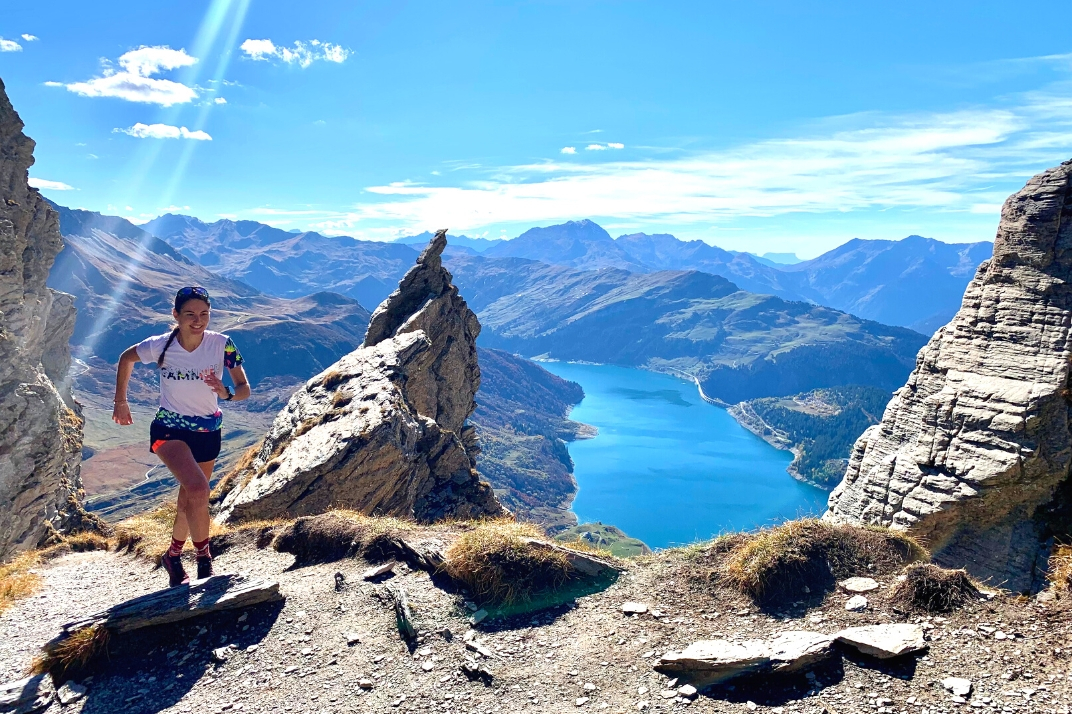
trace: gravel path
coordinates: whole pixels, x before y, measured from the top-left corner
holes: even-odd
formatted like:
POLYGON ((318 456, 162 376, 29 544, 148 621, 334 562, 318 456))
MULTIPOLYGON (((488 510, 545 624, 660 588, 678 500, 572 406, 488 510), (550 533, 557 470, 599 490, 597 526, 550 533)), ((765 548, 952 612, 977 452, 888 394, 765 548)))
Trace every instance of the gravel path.
MULTIPOLYGON (((462 595, 437 586, 427 574, 399 565, 389 583, 406 590, 423 637, 411 650, 399 637, 384 585, 361 581, 367 562, 351 560, 290 570, 291 556, 242 546, 220 556, 217 571, 246 572, 279 580, 286 603, 219 615, 112 643, 111 660, 87 680, 88 696, 66 707, 53 703, 49 713, 248 712, 339 714, 351 712, 427 712, 490 713, 596 711, 601 712, 866 712, 926 714, 962 711, 1067 713, 1072 694, 1072 632, 1064 607, 1000 596, 944 618, 919 618, 929 635, 929 653, 884 663, 844 651, 805 675, 739 680, 688 700, 668 689, 669 679, 651 669, 659 654, 699 639, 763 637, 793 628, 831 633, 846 626, 906 620, 883 609, 881 590, 868 596, 874 606, 860 613, 844 611, 847 595, 832 593, 821 607, 776 618, 759 612, 746 601, 723 592, 703 595, 689 585, 679 555, 657 555, 634 564, 610 589, 541 612, 484 622, 472 633, 462 595), (958 704, 939 682, 950 675, 973 680, 972 695, 958 704), (627 600, 647 602, 659 615, 624 616, 620 605, 627 600), (489 682, 471 680, 460 670, 466 662, 483 664, 493 675, 489 682), (229 647, 225 662, 214 661, 213 649, 229 647), (493 657, 483 658, 466 641, 471 638, 493 657), (335 572, 343 572, 347 585, 336 592, 335 572)), ((2 677, 12 680, 66 619, 161 586, 164 575, 127 556, 95 553, 65 556, 44 567, 45 587, 0 617, 2 677)))

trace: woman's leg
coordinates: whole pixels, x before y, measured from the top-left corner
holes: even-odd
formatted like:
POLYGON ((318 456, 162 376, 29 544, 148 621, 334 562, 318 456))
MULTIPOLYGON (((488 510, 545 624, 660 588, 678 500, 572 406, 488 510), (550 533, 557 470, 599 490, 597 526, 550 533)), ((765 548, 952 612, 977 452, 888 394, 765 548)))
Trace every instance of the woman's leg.
MULTIPOLYGON (((182 530, 188 530, 193 541, 200 542, 208 539, 210 519, 208 509, 209 490, 208 479, 200 465, 195 461, 189 446, 184 442, 176 440, 168 440, 156 448, 156 454, 180 483, 179 505, 182 505, 185 497, 185 507, 179 512, 185 515, 186 526, 182 530)), ((179 533, 182 518, 177 513, 174 532, 176 538, 185 537, 185 533, 179 533)))
MULTIPOLYGON (((185 487, 180 485, 178 493, 176 515, 173 530, 173 539, 184 542, 190 537, 190 531, 187 518, 186 511, 188 507, 188 502, 185 487)), ((214 460, 210 461, 197 463, 207 479, 210 481, 214 466, 214 460)))

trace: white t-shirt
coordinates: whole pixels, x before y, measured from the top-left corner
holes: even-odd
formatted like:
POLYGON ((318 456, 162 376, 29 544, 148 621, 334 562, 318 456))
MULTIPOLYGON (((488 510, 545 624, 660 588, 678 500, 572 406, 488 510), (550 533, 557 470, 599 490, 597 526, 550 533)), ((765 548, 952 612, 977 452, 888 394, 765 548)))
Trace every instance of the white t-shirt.
MULTIPOLYGON (((161 408, 180 415, 192 417, 211 417, 219 414, 216 394, 203 382, 202 375, 210 369, 222 379, 225 368, 232 368, 242 363, 242 358, 234 344, 226 334, 205 330, 201 344, 190 353, 182 347, 177 336, 168 346, 160 372, 161 408)), ((135 347, 141 363, 154 365, 171 335, 171 331, 145 339, 135 347)))

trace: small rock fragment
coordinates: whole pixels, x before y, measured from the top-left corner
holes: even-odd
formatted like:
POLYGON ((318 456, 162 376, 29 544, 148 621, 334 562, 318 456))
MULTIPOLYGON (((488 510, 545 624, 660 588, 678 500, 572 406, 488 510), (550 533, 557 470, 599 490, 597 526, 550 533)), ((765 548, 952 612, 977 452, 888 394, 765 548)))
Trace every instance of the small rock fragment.
POLYGON ((846 611, 859 612, 865 610, 868 605, 868 601, 866 597, 862 595, 855 595, 849 599, 844 606, 846 611))
POLYGON ((470 650, 478 653, 483 657, 490 659, 494 657, 493 652, 480 642, 474 639, 466 642, 466 647, 470 650))
POLYGON ((852 577, 839 582, 839 587, 846 592, 854 594, 860 594, 870 592, 877 589, 879 586, 878 582, 871 578, 867 577, 852 577))
POLYGON ((395 563, 391 562, 370 568, 362 574, 362 579, 367 580, 374 580, 394 571, 395 563))
POLYGON ((373 680, 365 678, 359 680, 358 685, 361 689, 370 690, 373 688, 374 684, 373 680))
POLYGON ((621 607, 623 614, 628 615, 640 615, 648 612, 649 608, 647 604, 635 602, 626 602, 621 607))
POLYGON ((578 707, 584 706, 590 699, 587 697, 581 697, 576 699, 575 704, 578 707))
POLYGON ((469 617, 469 622, 474 625, 480 624, 482 622, 488 617, 488 612, 484 609, 480 609, 475 612, 469 617))
POLYGON ((679 695, 688 699, 693 699, 697 696, 698 692, 697 688, 689 684, 686 684, 678 687, 677 691, 679 695))
POLYGON ((972 693, 973 684, 971 680, 955 677, 949 677, 941 680, 942 686, 952 694, 961 697, 967 697, 972 693))
POLYGON ((62 705, 66 706, 84 697, 87 691, 86 687, 69 680, 57 690, 57 697, 62 705))
POLYGON ((217 662, 221 663, 225 662, 228 658, 230 651, 230 649, 226 647, 220 647, 222 648, 217 648, 212 651, 212 659, 217 662))
POLYGON ((345 634, 345 638, 348 646, 352 646, 356 644, 360 643, 360 636, 357 632, 350 631, 345 634))

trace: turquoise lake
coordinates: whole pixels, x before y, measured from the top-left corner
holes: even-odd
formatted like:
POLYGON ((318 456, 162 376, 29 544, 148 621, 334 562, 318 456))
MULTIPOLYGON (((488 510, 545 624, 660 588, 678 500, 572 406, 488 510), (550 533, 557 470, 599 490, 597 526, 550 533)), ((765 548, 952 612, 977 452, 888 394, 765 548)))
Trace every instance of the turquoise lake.
POLYGON ((572 419, 598 427, 598 437, 569 444, 579 490, 572 509, 581 523, 598 521, 616 526, 654 548, 685 544, 733 530, 745 530, 807 515, 819 515, 826 509, 826 492, 793 479, 786 471, 793 455, 774 448, 739 425, 724 409, 702 401, 694 384, 667 375, 613 366, 541 361, 546 370, 582 385, 586 396, 570 415, 572 419))

